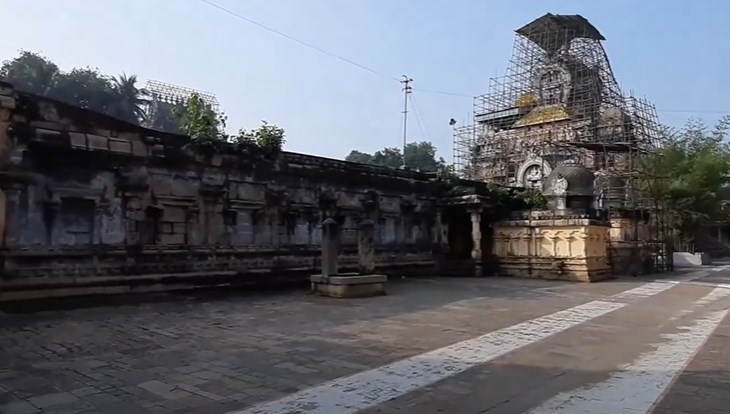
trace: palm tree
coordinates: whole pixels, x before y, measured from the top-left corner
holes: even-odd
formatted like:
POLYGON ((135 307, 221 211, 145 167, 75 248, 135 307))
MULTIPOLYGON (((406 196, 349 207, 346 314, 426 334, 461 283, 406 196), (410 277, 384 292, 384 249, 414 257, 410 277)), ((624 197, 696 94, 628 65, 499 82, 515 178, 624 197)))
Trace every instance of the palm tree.
POLYGON ((109 108, 109 114, 129 122, 140 123, 146 120, 146 113, 144 108, 148 103, 148 92, 144 89, 139 89, 136 84, 138 79, 136 75, 127 76, 124 72, 116 77, 112 78, 112 89, 114 102, 112 102, 109 108))

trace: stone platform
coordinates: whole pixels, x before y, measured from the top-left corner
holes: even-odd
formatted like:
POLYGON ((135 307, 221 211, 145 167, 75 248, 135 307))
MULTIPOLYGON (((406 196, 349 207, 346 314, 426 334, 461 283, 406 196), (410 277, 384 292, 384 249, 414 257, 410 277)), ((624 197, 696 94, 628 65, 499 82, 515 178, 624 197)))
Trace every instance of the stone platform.
POLYGON ((366 275, 361 275, 357 273, 345 273, 331 276, 317 275, 312 275, 310 278, 312 292, 323 296, 338 298, 357 298, 379 296, 386 294, 385 285, 387 281, 387 276, 378 274, 366 275))
POLYGON ((494 226, 494 241, 493 252, 499 267, 499 274, 507 276, 540 278, 584 282, 595 282, 613 278, 609 261, 608 248, 610 241, 608 222, 586 216, 566 216, 554 215, 550 212, 531 212, 523 218, 498 222, 494 226))

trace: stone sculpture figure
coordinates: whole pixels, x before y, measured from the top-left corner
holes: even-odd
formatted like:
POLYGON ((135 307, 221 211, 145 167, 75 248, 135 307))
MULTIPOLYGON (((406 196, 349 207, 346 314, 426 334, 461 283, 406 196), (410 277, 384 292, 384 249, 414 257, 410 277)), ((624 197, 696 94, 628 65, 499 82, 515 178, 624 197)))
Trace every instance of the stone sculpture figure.
POLYGON ((562 176, 558 176, 556 180, 554 181, 554 185, 553 190, 555 195, 561 196, 565 196, 567 193, 568 183, 566 179, 561 175, 562 176))

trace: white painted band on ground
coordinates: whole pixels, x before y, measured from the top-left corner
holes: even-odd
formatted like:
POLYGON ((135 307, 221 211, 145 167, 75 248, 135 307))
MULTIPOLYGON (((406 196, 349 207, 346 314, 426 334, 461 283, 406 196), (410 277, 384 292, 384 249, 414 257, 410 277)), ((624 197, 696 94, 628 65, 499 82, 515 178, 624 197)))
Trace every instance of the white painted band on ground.
POLYGON ((386 365, 375 369, 336 379, 318 386, 298 392, 278 400, 253 406, 230 414, 287 414, 296 413, 319 414, 340 414, 355 413, 447 378, 480 364, 485 363, 521 348, 626 306, 622 303, 599 301, 594 301, 488 333, 484 335, 386 365))
POLYGON ((650 282, 629 290, 612 295, 612 298, 619 299, 640 299, 649 297, 660 293, 669 289, 673 288, 675 284, 663 282, 650 282))
POLYGON ((730 291, 724 287, 720 286, 714 289, 710 292, 695 302, 695 306, 703 306, 709 304, 713 302, 730 296, 730 291))
POLYGON ((677 281, 674 280, 670 281, 666 281, 666 283, 677 285, 681 285, 698 286, 718 288, 725 289, 730 289, 730 284, 726 283, 720 283, 706 282, 690 280, 691 281, 677 281))
POLYGON ((699 319, 691 326, 678 333, 663 336, 670 341, 659 344, 654 351, 648 352, 603 382, 587 387, 558 395, 530 412, 530 414, 571 413, 611 414, 622 412, 636 414, 649 412, 678 374, 682 371, 711 335, 727 314, 728 310, 714 312, 705 318, 699 319))
POLYGON ((722 288, 714 288, 714 289, 699 299, 695 301, 691 307, 681 310, 674 315, 669 318, 668 321, 673 321, 677 320, 694 312, 699 308, 710 304, 716 301, 730 296, 730 290, 722 288))

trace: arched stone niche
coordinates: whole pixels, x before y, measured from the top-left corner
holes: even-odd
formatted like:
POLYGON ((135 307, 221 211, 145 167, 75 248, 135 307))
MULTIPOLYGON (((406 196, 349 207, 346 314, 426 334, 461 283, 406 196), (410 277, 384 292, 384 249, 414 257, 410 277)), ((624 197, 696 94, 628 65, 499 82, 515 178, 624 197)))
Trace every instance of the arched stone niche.
POLYGON ((518 185, 521 185, 527 188, 542 189, 543 180, 552 172, 552 167, 545 161, 542 158, 533 156, 524 161, 518 170, 516 177, 518 185))

